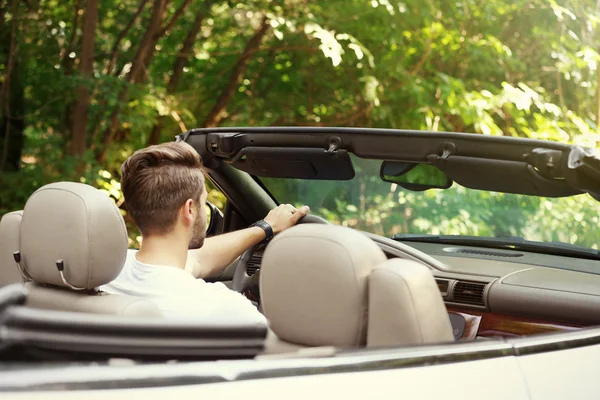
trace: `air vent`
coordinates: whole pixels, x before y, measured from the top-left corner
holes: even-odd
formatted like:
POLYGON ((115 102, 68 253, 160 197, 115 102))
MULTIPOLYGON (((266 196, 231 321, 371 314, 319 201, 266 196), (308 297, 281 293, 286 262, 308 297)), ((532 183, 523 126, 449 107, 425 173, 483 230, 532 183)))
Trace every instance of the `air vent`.
POLYGON ((452 292, 452 300, 453 302, 466 304, 484 306, 484 291, 487 284, 471 282, 459 281, 455 285, 452 292))
POLYGON ((257 270, 261 267, 262 259, 262 257, 264 252, 263 250, 259 250, 252 255, 247 263, 246 267, 246 271, 249 276, 251 276, 255 274, 257 270))
POLYGON ((448 294, 450 285, 450 281, 449 280, 441 279, 436 279, 436 282, 442 296, 444 298, 449 295, 448 294))
POLYGON ((506 252, 495 251, 485 250, 481 250, 465 248, 458 248, 454 247, 452 248, 445 248, 444 251, 453 253, 464 254, 479 255, 481 256, 511 258, 521 257, 524 255, 520 253, 506 252))

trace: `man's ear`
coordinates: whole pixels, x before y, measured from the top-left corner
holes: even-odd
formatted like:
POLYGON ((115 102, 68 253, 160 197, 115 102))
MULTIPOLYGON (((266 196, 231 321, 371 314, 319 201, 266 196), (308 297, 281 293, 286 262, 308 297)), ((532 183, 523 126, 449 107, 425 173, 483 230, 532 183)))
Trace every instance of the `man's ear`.
POLYGON ((193 224, 194 218, 194 203, 192 199, 187 199, 181 208, 180 211, 184 221, 188 224, 193 224))

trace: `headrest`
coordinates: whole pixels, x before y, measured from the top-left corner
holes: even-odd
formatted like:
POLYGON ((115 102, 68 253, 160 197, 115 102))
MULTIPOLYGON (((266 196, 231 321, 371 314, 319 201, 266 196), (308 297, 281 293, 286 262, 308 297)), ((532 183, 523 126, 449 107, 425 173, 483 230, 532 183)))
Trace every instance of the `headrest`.
POLYGON ((386 256, 378 246, 364 234, 354 230, 337 226, 318 224, 303 224, 291 228, 277 235, 266 248, 261 267, 260 285, 263 310, 274 333, 282 340, 301 345, 314 346, 326 345, 342 347, 354 347, 366 344, 368 276, 376 266, 386 261, 386 256))
POLYGON ((454 340, 452 328, 445 305, 431 271, 427 266, 415 261, 403 259, 392 259, 385 262, 374 269, 369 278, 369 300, 367 346, 372 347, 412 345, 419 345, 446 342, 450 342, 454 340))
POLYGON ((20 250, 19 235, 23 211, 15 211, 3 215, 0 221, 0 287, 13 283, 18 283, 24 281, 15 262, 13 253, 20 250))
POLYGON ((39 283, 65 287, 56 265, 57 260, 64 260, 64 276, 72 286, 91 289, 111 281, 120 273, 125 262, 128 244, 126 227, 120 211, 109 197, 91 186, 79 183, 61 182, 44 186, 31 195, 24 208, 20 237, 21 262, 33 280, 39 283))

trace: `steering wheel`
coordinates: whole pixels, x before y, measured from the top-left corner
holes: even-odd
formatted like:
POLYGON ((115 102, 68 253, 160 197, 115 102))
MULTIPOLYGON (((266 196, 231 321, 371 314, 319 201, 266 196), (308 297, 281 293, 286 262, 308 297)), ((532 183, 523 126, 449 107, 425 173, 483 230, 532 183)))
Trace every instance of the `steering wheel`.
MULTIPOLYGON (((263 244, 257 244, 244 252, 238 260, 235 270, 232 283, 232 290, 242 293, 251 287, 258 286, 260 275, 260 269, 250 277, 247 272, 247 264, 252 256, 263 244)), ((329 222, 319 216, 308 214, 299 220, 297 224, 311 223, 324 224, 329 224, 329 222)))

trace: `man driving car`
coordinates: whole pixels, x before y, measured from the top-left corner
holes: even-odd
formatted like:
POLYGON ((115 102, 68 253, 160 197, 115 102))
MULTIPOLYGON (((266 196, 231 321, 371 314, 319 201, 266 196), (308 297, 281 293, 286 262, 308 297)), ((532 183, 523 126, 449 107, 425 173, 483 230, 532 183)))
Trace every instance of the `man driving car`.
POLYGON ((136 296, 152 300, 164 315, 169 317, 212 316, 225 316, 242 321, 264 321, 264 317, 249 300, 239 293, 229 290, 223 283, 207 283, 202 278, 216 274, 230 264, 247 249, 276 234, 294 225, 310 211, 306 206, 297 209, 289 204, 279 206, 269 212, 265 218, 249 228, 205 239, 206 221, 205 203, 207 196, 202 169, 202 162, 197 152, 185 142, 170 142, 138 150, 121 165, 122 179, 121 184, 127 210, 140 230, 142 239, 140 251, 129 251, 124 268, 116 279, 100 288, 103 292, 136 296))

